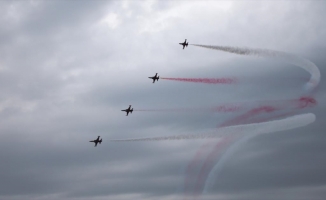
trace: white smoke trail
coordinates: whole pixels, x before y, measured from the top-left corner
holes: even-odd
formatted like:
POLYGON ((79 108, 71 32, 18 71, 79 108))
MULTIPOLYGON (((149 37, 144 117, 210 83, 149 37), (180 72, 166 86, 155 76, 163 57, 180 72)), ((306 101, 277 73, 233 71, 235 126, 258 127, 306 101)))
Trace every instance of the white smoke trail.
POLYGON ((253 55, 258 56, 269 57, 278 58, 286 62, 297 66, 302 68, 311 74, 311 78, 307 84, 307 88, 309 89, 313 89, 319 84, 320 80, 320 72, 318 68, 315 64, 308 60, 294 55, 279 51, 270 50, 266 49, 260 49, 244 48, 225 46, 216 46, 204 45, 196 44, 192 44, 190 45, 206 48, 223 51, 236 54, 243 55, 253 55))
POLYGON ((115 142, 138 141, 153 141, 172 140, 195 139, 216 138, 226 136, 231 134, 234 135, 251 134, 255 134, 259 133, 262 134, 266 133, 282 131, 292 129, 299 127, 305 126, 315 121, 315 115, 311 113, 307 113, 309 114, 304 114, 292 116, 284 119, 271 121, 267 122, 248 124, 242 125, 232 126, 220 128, 212 133, 195 134, 183 135, 170 136, 156 137, 141 138, 121 139, 112 139, 109 141, 115 142))
POLYGON ((235 142, 231 147, 227 149, 225 153, 223 153, 221 157, 214 166, 212 170, 211 170, 205 183, 205 185, 202 193, 205 194, 207 194, 209 190, 211 190, 213 187, 219 173, 222 169, 223 168, 226 161, 229 156, 232 155, 247 142, 252 138, 258 135, 260 133, 255 133, 257 134, 250 134, 243 138, 235 142))

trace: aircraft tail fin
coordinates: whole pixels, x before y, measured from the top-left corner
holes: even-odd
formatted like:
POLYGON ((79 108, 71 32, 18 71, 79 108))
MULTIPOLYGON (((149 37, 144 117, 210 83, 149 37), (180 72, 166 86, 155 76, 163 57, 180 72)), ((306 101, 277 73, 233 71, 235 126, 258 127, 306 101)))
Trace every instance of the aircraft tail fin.
POLYGON ((158 75, 157 82, 159 80, 159 76, 158 75))
POLYGON ((102 141, 102 140, 103 139, 99 140, 100 145, 102 141))
POLYGON ((133 112, 133 108, 129 111, 132 113, 133 112))

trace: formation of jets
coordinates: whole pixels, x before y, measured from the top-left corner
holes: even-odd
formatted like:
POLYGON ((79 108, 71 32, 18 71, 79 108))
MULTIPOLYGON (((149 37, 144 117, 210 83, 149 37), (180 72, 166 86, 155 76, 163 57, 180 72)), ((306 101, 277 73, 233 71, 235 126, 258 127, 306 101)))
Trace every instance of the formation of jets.
MULTIPOLYGON (((126 112, 126 116, 128 116, 128 114, 133 112, 133 107, 132 109, 130 104, 129 107, 126 109, 120 111, 122 111, 126 112)), ((94 142, 95 144, 94 148, 95 147, 96 147, 98 143, 101 144, 102 140, 102 138, 101 140, 99 135, 98 138, 95 140, 90 141, 90 142, 94 142)), ((151 77, 149 77, 147 78, 153 79, 153 83, 156 83, 154 82, 159 80, 159 76, 156 75, 159 73, 156 73, 155 76, 151 77)), ((178 43, 183 46, 183 49, 188 46, 188 43, 186 38, 185 41, 182 43, 178 43)))

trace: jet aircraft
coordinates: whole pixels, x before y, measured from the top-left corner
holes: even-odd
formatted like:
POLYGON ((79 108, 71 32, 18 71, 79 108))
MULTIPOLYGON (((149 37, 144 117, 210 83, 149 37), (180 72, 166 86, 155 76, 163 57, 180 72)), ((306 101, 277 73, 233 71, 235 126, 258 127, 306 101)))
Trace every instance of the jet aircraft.
POLYGON ((187 41, 186 43, 187 39, 185 39, 184 43, 178 43, 183 46, 183 49, 188 46, 188 45, 187 41))
POLYGON ((133 111, 133 107, 132 109, 130 104, 129 107, 130 108, 123 110, 120 111, 124 111, 128 114, 125 115, 128 116, 129 112, 132 113, 133 111))
POLYGON ((94 148, 95 147, 96 147, 99 142, 101 145, 102 139, 101 140, 99 135, 98 138, 96 140, 90 141, 88 142, 94 142, 95 144, 94 148))
POLYGON ((159 75, 158 77, 156 72, 156 75, 152 77, 148 77, 148 78, 153 79, 153 83, 155 83, 155 79, 157 82, 159 79, 159 75))

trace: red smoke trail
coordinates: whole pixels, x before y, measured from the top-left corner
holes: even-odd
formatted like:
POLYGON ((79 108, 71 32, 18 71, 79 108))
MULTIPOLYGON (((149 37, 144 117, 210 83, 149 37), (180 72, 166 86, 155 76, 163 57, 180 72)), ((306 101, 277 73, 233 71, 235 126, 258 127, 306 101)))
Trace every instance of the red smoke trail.
POLYGON ((304 108, 309 106, 313 107, 313 106, 317 105, 317 101, 312 97, 308 97, 310 96, 306 97, 301 97, 298 102, 299 103, 298 108, 304 108))
POLYGON ((237 80, 234 78, 161 78, 159 79, 168 80, 176 81, 187 82, 199 83, 214 84, 233 84, 237 83, 237 80))
POLYGON ((246 113, 235 118, 227 121, 221 124, 219 127, 231 126, 232 125, 247 123, 246 121, 250 120, 253 116, 265 113, 271 113, 271 112, 283 110, 288 109, 303 109, 303 108, 315 106, 318 102, 312 97, 300 97, 302 98, 291 100, 285 100, 271 101, 267 102, 271 105, 264 105, 257 108, 255 108, 251 110, 246 113))
MULTIPOLYGON (((251 111, 254 112, 259 112, 263 111, 268 112, 272 110, 293 109, 300 109, 308 107, 314 106, 318 103, 317 102, 313 97, 305 96, 307 97, 302 97, 298 99, 282 100, 263 101, 259 101, 255 102, 256 105, 260 105, 260 107, 255 110, 251 111)), ((179 108, 157 109, 134 109, 134 111, 147 112, 221 112, 225 113, 230 112, 238 112, 249 108, 253 106, 248 104, 250 103, 235 103, 231 104, 229 103, 230 104, 226 104, 213 107, 209 107, 187 108, 179 108)))
MULTIPOLYGON (((298 99, 294 100, 290 100, 290 101, 296 110, 297 109, 303 109, 309 107, 313 107, 317 105, 317 101, 312 97, 306 96, 308 97, 302 97, 298 99)), ((257 120, 251 120, 248 122, 246 123, 258 123, 268 121, 275 119, 281 118, 283 117, 287 117, 295 114, 295 111, 293 110, 290 112, 288 112, 270 117, 255 119, 257 120)), ((264 111, 266 109, 258 109, 255 111, 258 111, 256 114, 259 114, 259 111, 264 111)), ((240 122, 243 123, 243 122, 244 121, 240 122)), ((268 109, 267 111, 268 112, 268 109)))
POLYGON ((205 145, 201 146, 200 150, 198 151, 197 152, 192 161, 188 166, 186 172, 187 176, 186 176, 184 181, 185 189, 184 187, 185 196, 184 200, 187 200, 190 195, 190 193, 193 189, 190 188, 191 183, 194 183, 195 181, 194 179, 197 177, 191 176, 192 173, 193 175, 196 169, 196 164, 199 162, 200 158, 204 157, 204 152, 207 148, 213 144, 213 141, 208 141, 210 142, 206 142, 205 145))
MULTIPOLYGON (((306 96, 308 97, 302 97, 298 99, 290 101, 296 110, 297 109, 303 109, 309 107, 313 107, 317 105, 317 101, 312 97, 306 96)), ((258 123, 273 120, 271 119, 275 119, 289 116, 290 115, 294 115, 295 113, 295 111, 293 110, 290 112, 288 112, 281 114, 270 117, 265 118, 261 118, 254 120, 250 120, 250 123, 258 123)), ((262 110, 260 109, 260 111, 264 111, 262 110)), ((259 114, 258 112, 257 114, 259 114)))
MULTIPOLYGON (((195 185, 194 194, 194 199, 195 199, 200 195, 200 191, 202 191, 204 186, 204 184, 210 172, 214 166, 215 162, 214 158, 218 158, 221 154, 222 155, 224 150, 228 148, 231 144, 231 143, 235 141, 237 137, 226 137, 221 140, 222 141, 217 142, 214 148, 211 152, 207 157, 197 177, 197 180, 195 185)), ((223 127, 227 126, 236 125, 244 122, 247 118, 252 117, 255 115, 261 114, 263 112, 272 112, 276 110, 272 107, 264 106, 256 108, 255 108, 240 116, 234 119, 228 120, 220 125, 219 127, 223 127)))
MULTIPOLYGON (((208 155, 205 160, 197 177, 197 180, 195 184, 195 188, 193 190, 193 198, 197 199, 203 189, 206 180, 213 167, 215 166, 216 160, 220 159, 220 157, 228 147, 232 145, 232 143, 242 136, 236 137, 226 137, 221 140, 217 142, 213 150, 208 155)), ((249 110, 249 111, 235 118, 222 123, 219 127, 222 127, 247 123, 256 123, 263 122, 283 117, 286 117, 294 113, 294 111, 268 117, 264 118, 255 119, 253 118, 265 113, 271 113, 280 110, 284 106, 280 106, 278 101, 279 107, 278 109, 272 106, 263 106, 249 110)), ((285 100, 281 101, 286 104, 291 104, 295 108, 301 109, 305 108, 309 106, 314 106, 317 104, 316 100, 312 97, 303 97, 293 100, 285 100)), ((201 156, 203 149, 206 148, 207 142, 201 148, 193 160, 190 164, 188 168, 189 169, 193 168, 196 163, 199 159, 198 156, 201 156)), ((189 185, 189 181, 185 181, 186 186, 185 189, 189 189, 189 186, 187 188, 187 184, 189 185)), ((192 173, 192 171, 188 170, 186 174, 192 173)))
POLYGON ((200 195, 200 191, 202 191, 206 180, 210 172, 214 165, 215 164, 214 159, 215 158, 223 154, 223 152, 239 137, 234 136, 230 136, 222 139, 221 141, 217 142, 214 148, 211 152, 207 157, 199 173, 197 180, 195 184, 194 193, 194 198, 192 199, 198 199, 196 198, 200 195))
MULTIPOLYGON (((256 123, 268 121, 274 119, 288 116, 294 113, 294 111, 281 114, 265 118, 255 119, 251 119, 254 117, 266 113, 271 113, 281 109, 281 107, 286 108, 287 105, 291 105, 295 108, 304 108, 310 105, 310 104, 315 105, 317 101, 311 97, 301 97, 303 98, 292 100, 286 100, 270 101, 270 103, 278 104, 279 108, 271 106, 265 105, 252 109, 245 113, 235 118, 222 123, 219 127, 223 127, 241 124, 250 123, 256 123)), ((242 136, 236 136, 232 136, 226 137, 221 140, 217 142, 213 150, 208 154, 200 171, 196 182, 193 190, 193 199, 197 199, 200 194, 201 189, 202 190, 206 180, 215 163, 215 159, 224 152, 221 152, 226 149, 233 141, 242 136)), ((187 175, 184 182, 185 186, 185 192, 190 193, 190 184, 195 181, 189 179, 189 174, 194 173, 194 167, 198 162, 200 158, 204 157, 204 151, 207 147, 212 141, 206 142, 196 154, 196 155, 192 161, 188 166, 186 173, 187 175)), ((189 194, 185 196, 190 196, 189 194)))
POLYGON ((261 106, 263 107, 256 108, 251 110, 246 113, 235 118, 227 121, 221 124, 219 127, 222 127, 234 125, 244 123, 246 119, 247 120, 251 118, 249 117, 253 117, 255 115, 262 114, 260 113, 267 112, 272 112, 278 109, 274 108, 276 107, 268 106, 261 106))
MULTIPOLYGON (((197 179, 196 183, 195 188, 193 188, 194 199, 199 196, 200 187, 203 186, 204 180, 206 180, 206 178, 209 172, 210 172, 209 167, 213 167, 209 164, 209 160, 212 160, 212 158, 217 157, 219 153, 225 146, 226 149, 228 145, 227 144, 232 141, 228 141, 233 137, 227 137, 225 138, 224 138, 220 141, 218 141, 213 151, 209 154, 202 167, 197 179), (207 172, 207 174, 204 173, 207 172)), ((186 197, 188 196, 190 185, 193 181, 189 180, 189 176, 195 172, 195 166, 201 158, 204 151, 207 147, 210 142, 206 142, 200 149, 196 154, 193 160, 188 166, 188 168, 186 172, 187 175, 185 181, 185 191, 186 197)), ((229 125, 236 124, 235 122, 240 122, 241 119, 245 118, 253 113, 257 113, 262 111, 265 110, 269 110, 268 107, 260 107, 262 108, 254 109, 236 119, 227 121, 223 124, 219 126, 221 127, 229 125)))

